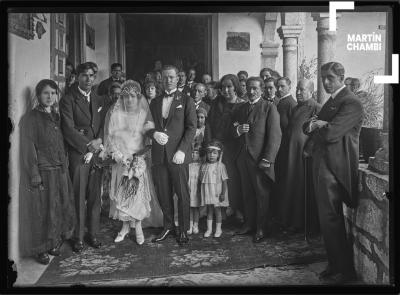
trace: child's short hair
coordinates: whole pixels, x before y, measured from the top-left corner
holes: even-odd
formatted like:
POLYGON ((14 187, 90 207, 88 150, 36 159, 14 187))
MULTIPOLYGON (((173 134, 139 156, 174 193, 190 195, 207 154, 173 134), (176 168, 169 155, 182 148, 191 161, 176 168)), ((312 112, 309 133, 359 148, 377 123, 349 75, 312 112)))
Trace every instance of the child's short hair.
POLYGON ((206 148, 206 151, 213 150, 217 150, 219 153, 218 160, 220 160, 221 155, 223 151, 223 144, 218 140, 214 139, 210 141, 206 144, 205 150, 206 148))

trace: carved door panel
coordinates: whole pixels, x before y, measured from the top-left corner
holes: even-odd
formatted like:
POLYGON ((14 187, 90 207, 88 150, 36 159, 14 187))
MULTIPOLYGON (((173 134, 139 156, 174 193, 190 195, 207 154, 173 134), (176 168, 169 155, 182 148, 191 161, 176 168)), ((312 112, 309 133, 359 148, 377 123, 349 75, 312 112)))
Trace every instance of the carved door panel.
POLYGON ((55 81, 58 85, 59 89, 63 90, 65 86, 65 66, 67 54, 66 33, 67 22, 67 18, 65 13, 52 13, 50 17, 51 21, 51 35, 50 39, 51 53, 51 71, 50 75, 51 79, 55 81))

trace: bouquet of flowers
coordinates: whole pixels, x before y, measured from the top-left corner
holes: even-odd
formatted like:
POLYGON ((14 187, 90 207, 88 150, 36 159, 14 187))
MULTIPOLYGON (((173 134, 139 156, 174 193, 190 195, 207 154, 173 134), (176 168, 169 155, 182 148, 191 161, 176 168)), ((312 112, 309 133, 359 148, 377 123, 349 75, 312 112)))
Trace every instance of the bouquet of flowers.
POLYGON ((125 169, 117 190, 117 195, 119 195, 123 198, 128 198, 131 196, 136 195, 139 185, 139 179, 144 173, 146 168, 146 164, 144 159, 135 154, 131 157, 133 158, 124 159, 123 164, 126 169, 125 169))

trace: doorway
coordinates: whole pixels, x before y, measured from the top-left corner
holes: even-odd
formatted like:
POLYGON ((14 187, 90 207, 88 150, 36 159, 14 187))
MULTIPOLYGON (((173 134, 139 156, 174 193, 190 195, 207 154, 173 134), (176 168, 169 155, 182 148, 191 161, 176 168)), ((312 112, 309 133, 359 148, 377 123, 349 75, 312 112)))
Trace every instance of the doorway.
POLYGON ((161 60, 163 64, 172 64, 187 71, 190 67, 194 67, 197 73, 196 80, 200 80, 203 73, 211 73, 211 15, 155 14, 122 14, 125 22, 126 40, 126 67, 127 77, 137 80, 142 80, 146 73, 154 69, 154 61, 161 60))

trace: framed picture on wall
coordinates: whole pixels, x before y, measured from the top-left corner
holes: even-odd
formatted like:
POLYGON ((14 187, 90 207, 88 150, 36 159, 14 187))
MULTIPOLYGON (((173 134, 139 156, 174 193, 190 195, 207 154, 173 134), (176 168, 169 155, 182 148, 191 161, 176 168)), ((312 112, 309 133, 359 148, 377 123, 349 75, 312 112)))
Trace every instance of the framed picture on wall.
POLYGON ((249 51, 250 49, 250 33, 246 32, 227 32, 227 38, 226 42, 227 50, 230 51, 249 51))
POLYGON ((86 45, 92 49, 95 50, 95 30, 87 24, 86 25, 86 45))
POLYGON ((8 23, 9 27, 8 27, 10 32, 15 34, 26 39, 30 40, 34 39, 34 21, 33 14, 31 13, 9 13, 8 16, 8 23))

